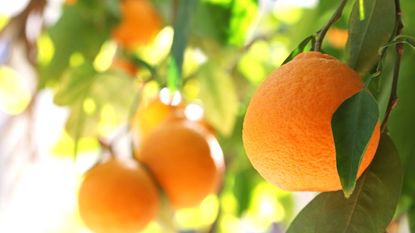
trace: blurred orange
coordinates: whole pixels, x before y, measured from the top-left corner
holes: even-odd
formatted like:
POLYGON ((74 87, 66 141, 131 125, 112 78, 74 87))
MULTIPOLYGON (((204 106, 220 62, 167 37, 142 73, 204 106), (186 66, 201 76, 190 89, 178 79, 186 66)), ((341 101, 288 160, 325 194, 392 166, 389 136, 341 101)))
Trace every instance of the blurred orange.
POLYGON ((348 32, 346 29, 336 28, 331 28, 327 33, 327 37, 326 35, 327 40, 333 47, 341 49, 341 48, 345 48, 348 38, 348 32))
POLYGON ((180 114, 179 112, 183 109, 183 105, 179 104, 180 105, 167 104, 162 102, 159 97, 152 100, 147 104, 140 106, 135 115, 133 119, 132 125, 133 133, 137 134, 139 138, 144 138, 149 135, 152 131, 156 129, 165 121, 172 115, 176 114, 180 114))
POLYGON ((136 155, 138 160, 147 166, 154 176, 169 199, 173 208, 177 209, 197 206, 207 195, 214 192, 218 189, 222 176, 224 163, 222 151, 216 139, 202 126, 198 122, 190 121, 184 118, 175 117, 168 120, 164 123, 156 130, 151 133, 144 141, 142 146, 136 155))
POLYGON ((151 41, 155 35, 160 29, 161 25, 161 19, 158 13, 151 3, 147 0, 123 0, 121 4, 121 8, 122 18, 120 25, 116 28, 113 34, 115 40, 123 47, 127 49, 134 49, 140 45, 144 45, 151 41))
POLYGON ((123 163, 114 159, 108 161, 97 165, 88 171, 80 188, 79 195, 79 212, 86 226, 96 233, 135 233, 144 228, 155 216, 158 209, 158 193, 155 185, 148 174, 135 162, 128 163, 123 163))

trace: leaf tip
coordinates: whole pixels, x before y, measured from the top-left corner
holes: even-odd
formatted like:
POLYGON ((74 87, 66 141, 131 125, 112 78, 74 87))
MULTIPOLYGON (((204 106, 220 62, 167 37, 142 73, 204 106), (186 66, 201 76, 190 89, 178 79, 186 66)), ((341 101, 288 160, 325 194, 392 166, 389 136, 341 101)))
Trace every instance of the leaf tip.
POLYGON ((351 185, 347 185, 347 186, 342 184, 343 193, 345 198, 347 199, 351 198, 350 197, 353 193, 355 186, 355 182, 351 185))

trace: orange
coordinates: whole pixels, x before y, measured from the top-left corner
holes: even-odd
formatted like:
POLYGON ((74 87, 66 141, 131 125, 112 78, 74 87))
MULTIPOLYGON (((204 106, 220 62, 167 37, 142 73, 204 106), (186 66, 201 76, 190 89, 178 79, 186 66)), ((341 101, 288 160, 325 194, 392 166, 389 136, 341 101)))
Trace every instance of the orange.
POLYGON ((341 49, 345 47, 348 39, 348 32, 346 29, 336 28, 331 28, 327 33, 327 41, 335 48, 341 49))
POLYGON ((140 106, 135 115, 132 122, 132 126, 134 133, 137 133, 140 138, 144 138, 149 135, 152 131, 156 129, 173 114, 178 114, 182 107, 181 105, 172 105, 163 103, 159 98, 155 98, 147 104, 140 106))
POLYGON ((161 19, 158 13, 149 0, 123 0, 121 4, 121 13, 122 17, 120 25, 116 28, 113 34, 115 40, 123 47, 129 49, 134 49, 140 45, 144 45, 151 41, 155 35, 159 30, 161 26, 161 19))
MULTIPOLYGON (((243 125, 243 142, 248 156, 255 169, 266 179, 277 186, 290 191, 332 191, 342 189, 336 167, 336 159, 334 141, 331 126, 331 119, 336 110, 345 100, 361 90, 364 86, 358 74, 353 70, 330 55, 314 52, 307 52, 299 55, 288 63, 275 70, 262 84, 252 98, 247 110, 243 125)), ((380 132, 378 123, 371 138, 358 171, 359 177, 368 166, 374 156, 378 144, 380 132)))
POLYGON ((96 233, 135 233, 142 229, 155 217, 158 207, 158 194, 155 185, 146 172, 135 162, 128 164, 113 159, 97 165, 88 171, 80 188, 78 201, 80 214, 86 226, 96 233))
POLYGON ((216 191, 220 183, 224 167, 223 156, 220 146, 214 136, 196 122, 185 119, 174 118, 166 122, 145 139, 142 146, 137 154, 138 160, 147 166, 154 176, 170 201, 173 208, 177 209, 197 206, 207 195, 216 191))

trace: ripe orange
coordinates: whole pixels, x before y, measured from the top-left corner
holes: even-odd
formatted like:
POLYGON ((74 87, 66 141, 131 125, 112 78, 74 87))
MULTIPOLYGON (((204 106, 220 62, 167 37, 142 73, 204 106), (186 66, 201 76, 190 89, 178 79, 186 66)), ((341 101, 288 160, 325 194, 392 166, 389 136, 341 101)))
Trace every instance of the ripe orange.
POLYGON ((132 125, 133 132, 138 134, 138 135, 142 140, 158 127, 172 115, 179 114, 178 112, 183 108, 181 104, 177 105, 166 104, 161 101, 160 98, 152 99, 148 104, 141 105, 133 118, 132 125))
MULTIPOLYGON (((341 103, 365 87, 358 74, 350 68, 333 57, 329 55, 316 52, 307 52, 299 55, 293 60, 277 69, 261 85, 251 100, 243 123, 243 140, 246 151, 251 162, 257 171, 267 180, 284 189, 292 191, 332 191, 342 189, 336 167, 336 159, 334 141, 331 126, 331 118, 341 103)), ((378 123, 371 138, 358 171, 358 176, 360 176, 373 159, 379 140, 380 132, 378 123)))
POLYGON ((146 0, 123 0, 122 2, 121 9, 122 17, 120 25, 116 28, 113 35, 115 40, 123 47, 129 49, 134 49, 138 46, 146 44, 153 39, 155 35, 159 30, 161 26, 161 19, 155 8, 153 6, 150 1, 146 0))
POLYGON ((348 39, 348 32, 346 29, 336 28, 331 28, 327 33, 327 40, 332 46, 336 48, 341 49, 345 47, 348 39))
POLYGON ((79 195, 79 209, 81 217, 86 225, 88 227, 96 233, 135 233, 142 229, 155 217, 158 207, 158 194, 155 185, 147 173, 135 163, 129 164, 122 163, 114 159, 112 159, 101 164, 97 165, 88 171, 80 188, 79 195))
POLYGON ((137 158, 149 168, 168 197, 173 208, 177 209, 196 206, 210 193, 214 192, 218 188, 221 178, 224 164, 222 152, 218 143, 213 135, 197 123, 184 119, 174 118, 166 122, 145 139, 142 146, 137 154, 137 158))

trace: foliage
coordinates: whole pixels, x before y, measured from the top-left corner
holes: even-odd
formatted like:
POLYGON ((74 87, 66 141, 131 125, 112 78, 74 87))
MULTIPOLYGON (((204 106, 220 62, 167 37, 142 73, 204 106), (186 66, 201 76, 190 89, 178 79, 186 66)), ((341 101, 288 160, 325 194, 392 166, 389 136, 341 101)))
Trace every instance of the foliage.
POLYGON ((115 144, 126 135, 130 139, 130 118, 140 104, 150 101, 165 87, 180 91, 185 102, 200 104, 204 110, 204 116, 215 132, 223 150, 226 164, 223 186, 220 192, 207 198, 198 208, 178 211, 172 221, 169 211, 162 211, 157 220, 148 226, 147 232, 169 232, 173 226, 179 231, 243 232, 248 225, 255 232, 269 232, 281 228, 291 232, 336 232, 383 233, 390 221, 399 222, 404 216, 408 217, 411 232, 415 232, 415 158, 415 109, 412 104, 415 97, 415 52, 408 44, 413 46, 415 31, 415 10, 412 0, 400 0, 404 27, 399 36, 396 0, 360 0, 348 1, 339 19, 331 24, 329 28, 348 33, 347 44, 340 44, 328 33, 323 41, 322 51, 341 59, 359 73, 365 81, 367 87, 344 103, 333 116, 332 127, 336 147, 339 177, 348 200, 341 191, 318 194, 294 219, 296 194, 285 192, 265 182, 248 162, 241 140, 242 124, 248 103, 261 82, 276 68, 289 61, 301 52, 313 49, 317 35, 328 24, 340 1, 320 0, 315 7, 306 8, 278 5, 280 1, 230 0, 175 1, 151 0, 164 22, 152 42, 129 50, 121 47, 113 40, 113 30, 121 21, 120 0, 80 0, 62 4, 57 22, 44 23, 41 33, 33 38, 21 28, 31 28, 31 13, 46 15, 45 1, 31 0, 27 8, 14 17, 0 17, 0 71, 13 70, 13 76, 22 76, 12 80, 5 72, 0 72, 0 83, 5 83, 19 92, 0 87, 0 110, 10 115, 25 114, 36 104, 37 94, 48 90, 53 92, 55 104, 68 110, 65 128, 61 130, 61 138, 52 138, 60 155, 75 155, 78 161, 92 151, 99 157, 99 140, 106 139, 115 144), (357 181, 356 172, 376 122, 385 122, 381 142, 375 159, 368 171, 357 181), (138 70, 135 75, 115 68, 112 64, 117 56, 129 60, 138 70), (21 81, 29 74, 23 65, 33 67, 36 85, 29 101, 27 84, 21 81), (12 99, 20 104, 14 111, 6 111, 12 99), (397 89, 398 102, 392 110, 391 97, 397 89), (396 52, 396 45, 405 44, 402 57, 396 52), (22 50, 25 59, 16 59, 15 54, 22 50))

